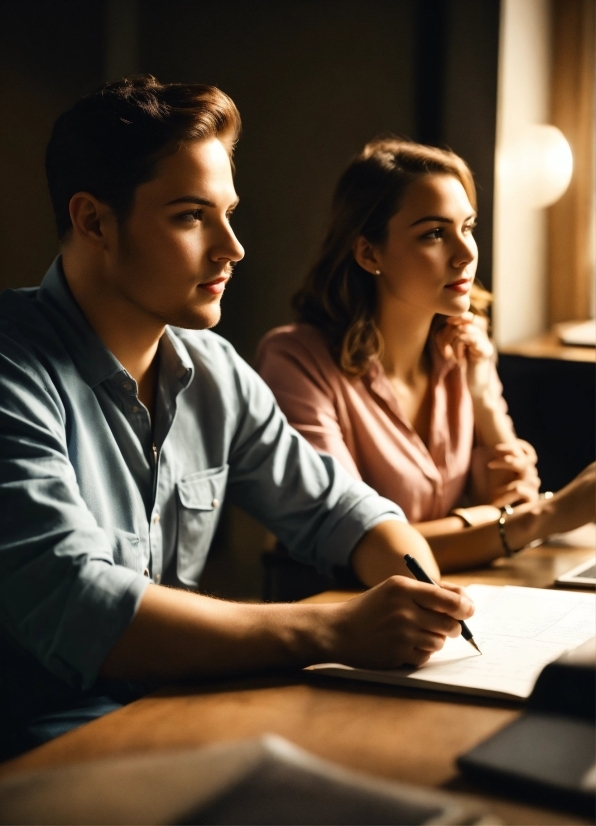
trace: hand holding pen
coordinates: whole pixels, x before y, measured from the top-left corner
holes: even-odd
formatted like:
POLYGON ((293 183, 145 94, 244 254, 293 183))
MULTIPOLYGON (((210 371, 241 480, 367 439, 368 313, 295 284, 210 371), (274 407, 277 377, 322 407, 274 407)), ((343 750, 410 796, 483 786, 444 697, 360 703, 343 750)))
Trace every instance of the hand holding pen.
MULTIPOLYGON (((430 584, 437 585, 426 573, 415 559, 407 553, 404 557, 405 564, 416 579, 416 580, 430 584)), ((481 655, 482 653, 473 638, 473 634, 472 633, 464 621, 460 621, 462 631, 461 634, 467 642, 469 642, 481 655)))

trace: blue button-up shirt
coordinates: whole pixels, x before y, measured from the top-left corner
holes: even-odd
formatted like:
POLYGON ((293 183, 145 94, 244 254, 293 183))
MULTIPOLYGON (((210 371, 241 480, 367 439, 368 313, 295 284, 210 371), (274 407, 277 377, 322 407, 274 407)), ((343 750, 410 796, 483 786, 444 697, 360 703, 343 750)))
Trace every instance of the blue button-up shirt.
POLYGON ((88 323, 69 290, 58 257, 38 289, 6 290, 0 299, 0 632, 57 676, 82 689, 92 685, 105 658, 132 619, 150 577, 157 583, 163 578, 192 587, 198 583, 225 498, 241 506, 278 536, 295 558, 324 570, 347 565, 352 550, 363 533, 385 519, 404 519, 402 511, 361 482, 354 481, 330 456, 318 454, 289 426, 266 385, 225 340, 211 332, 167 328, 158 347, 158 388, 154 423, 138 397, 136 382, 104 345, 88 323))

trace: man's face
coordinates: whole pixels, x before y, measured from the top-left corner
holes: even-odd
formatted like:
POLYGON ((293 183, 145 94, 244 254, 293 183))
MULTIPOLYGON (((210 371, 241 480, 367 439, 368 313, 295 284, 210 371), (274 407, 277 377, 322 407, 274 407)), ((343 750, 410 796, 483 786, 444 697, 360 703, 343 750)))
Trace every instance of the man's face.
POLYGON ((132 212, 119 232, 118 250, 111 254, 106 274, 113 291, 155 320, 183 328, 202 329, 214 326, 220 320, 220 301, 234 263, 242 259, 244 251, 231 229, 230 216, 238 201, 234 187, 229 156, 223 144, 217 139, 185 143, 178 151, 159 162, 154 179, 137 187, 132 212))

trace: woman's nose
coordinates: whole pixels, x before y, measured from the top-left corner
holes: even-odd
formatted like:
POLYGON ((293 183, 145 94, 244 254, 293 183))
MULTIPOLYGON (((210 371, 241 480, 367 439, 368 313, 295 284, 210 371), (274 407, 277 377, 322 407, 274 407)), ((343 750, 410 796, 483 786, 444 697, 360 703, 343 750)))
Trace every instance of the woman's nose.
POLYGON ((452 259, 454 266, 459 267, 465 267, 477 259, 477 247, 476 242, 472 235, 467 236, 459 236, 457 246, 452 259))

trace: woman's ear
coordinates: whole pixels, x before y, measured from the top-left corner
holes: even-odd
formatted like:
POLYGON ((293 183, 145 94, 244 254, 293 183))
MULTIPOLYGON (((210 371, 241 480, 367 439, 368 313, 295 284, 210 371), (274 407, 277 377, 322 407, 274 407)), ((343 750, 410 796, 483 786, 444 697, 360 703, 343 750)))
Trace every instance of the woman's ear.
POLYGON ((373 246, 365 237, 361 235, 356 240, 353 245, 352 249, 354 257, 359 266, 371 274, 376 275, 380 274, 380 269, 376 252, 373 246))

